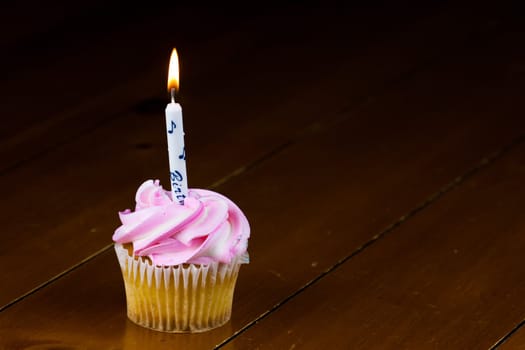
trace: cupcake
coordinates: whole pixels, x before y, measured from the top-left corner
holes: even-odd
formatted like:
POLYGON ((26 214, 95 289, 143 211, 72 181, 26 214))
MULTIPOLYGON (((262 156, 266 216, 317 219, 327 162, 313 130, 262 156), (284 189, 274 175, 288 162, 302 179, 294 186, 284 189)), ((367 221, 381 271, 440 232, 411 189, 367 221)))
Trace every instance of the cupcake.
POLYGON ((136 195, 136 206, 134 211, 128 210, 119 213, 122 225, 116 229, 113 239, 125 286, 128 318, 136 324, 156 330, 170 332, 201 332, 221 326, 230 320, 234 290, 240 266, 248 262, 247 244, 250 233, 248 221, 238 206, 221 194, 208 190, 190 189, 183 205, 172 201, 170 192, 163 190, 158 181, 147 180, 138 188, 136 195))

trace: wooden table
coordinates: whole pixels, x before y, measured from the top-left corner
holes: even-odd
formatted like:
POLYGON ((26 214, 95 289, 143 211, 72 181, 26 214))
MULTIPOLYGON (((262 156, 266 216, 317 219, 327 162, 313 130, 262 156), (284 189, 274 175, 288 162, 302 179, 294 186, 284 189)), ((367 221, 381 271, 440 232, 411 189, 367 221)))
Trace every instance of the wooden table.
POLYGON ((155 5, 119 7, 98 0, 79 4, 60 1, 46 6, 38 2, 6 5, 0 16, 2 125, 0 129, 0 184, 2 240, 0 246, 0 349, 365 349, 525 349, 525 146, 525 26, 518 2, 440 1, 371 2, 344 7, 312 2, 302 6, 201 7, 155 5), (194 336, 152 332, 127 321, 123 283, 110 238, 118 224, 117 211, 132 207, 137 185, 150 178, 169 184, 164 118, 167 61, 172 47, 177 46, 181 60, 181 89, 179 100, 184 110, 189 186, 212 189, 230 197, 244 210, 253 228, 249 246, 252 262, 241 269, 235 295, 231 322, 216 330, 194 336))

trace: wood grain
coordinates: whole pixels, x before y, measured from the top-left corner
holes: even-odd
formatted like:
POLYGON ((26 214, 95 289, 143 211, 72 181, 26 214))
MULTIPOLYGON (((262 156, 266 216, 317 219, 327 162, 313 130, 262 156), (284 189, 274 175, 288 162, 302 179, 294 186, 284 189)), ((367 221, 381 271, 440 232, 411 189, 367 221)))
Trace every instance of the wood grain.
MULTIPOLYGON (((1 101, 4 113, 9 116, 0 129, 0 157, 3 161, 0 167, 4 171, 71 141, 72 135, 63 130, 75 130, 74 136, 88 132, 108 120, 116 118, 144 99, 151 97, 165 99, 165 85, 168 53, 176 45, 181 53, 182 65, 182 97, 186 111, 192 111, 186 100, 194 100, 203 106, 202 94, 216 95, 223 104, 234 99, 238 105, 246 97, 258 104, 254 107, 262 108, 275 100, 263 100, 259 93, 288 88, 289 93, 299 81, 310 81, 313 87, 318 76, 329 73, 344 58, 354 59, 364 54, 369 58, 373 51, 359 51, 381 40, 394 48, 396 41, 387 41, 403 32, 405 40, 418 40, 389 53, 394 59, 409 58, 407 65, 413 64, 411 50, 423 50, 417 57, 428 59, 442 47, 462 41, 465 34, 479 26, 486 19, 487 13, 477 14, 461 8, 425 24, 425 18, 435 13, 416 11, 417 5, 412 11, 402 11, 393 16, 391 9, 346 10, 305 8, 301 7, 259 16, 220 15, 230 9, 175 9, 179 17, 177 27, 173 27, 170 9, 154 15, 147 11, 141 16, 130 10, 131 15, 126 12, 108 28, 93 28, 92 20, 97 23, 98 17, 91 18, 85 13, 87 25, 72 32, 65 24, 63 29, 70 37, 57 39, 61 34, 51 35, 35 49, 30 41, 21 41, 22 51, 2 58, 14 62, 2 62, 6 74, 11 75, 0 84, 1 101), (290 45, 303 50, 301 55, 289 55, 290 45), (418 30, 404 32, 416 20, 420 22, 418 30), (253 90, 252 84, 266 83, 265 90, 253 90), (252 75, 258 72, 275 74, 261 78, 252 75), (435 42, 435 45, 414 45, 422 41, 435 42), (443 25, 450 21, 450 28, 443 25), (236 90, 237 85, 245 88, 236 90)), ((112 13, 106 14, 101 16, 107 22, 112 13)), ((384 60, 385 69, 391 64, 384 60)), ((353 90, 360 85, 346 87, 353 90)))
MULTIPOLYGON (((514 46, 515 34, 501 34, 469 40, 466 49, 442 57, 441 62, 403 82, 366 105, 337 114, 330 122, 304 132, 289 145, 266 160, 254 164, 217 188, 238 203, 251 220, 253 231, 250 247, 252 263, 242 269, 236 293, 232 322, 225 327, 200 337, 171 335, 146 331, 126 321, 123 291, 116 261, 111 251, 100 255, 62 278, 3 311, 0 315, 0 340, 10 346, 49 345, 87 348, 148 346, 161 349, 175 345, 208 348, 217 344, 286 298, 422 203, 455 178, 477 165, 482 158, 523 133, 525 126, 521 118, 524 108, 518 87, 523 84, 522 77, 508 74, 510 67, 521 61, 520 48, 514 46), (487 48, 502 53, 497 56, 481 55, 487 48), (281 247, 293 247, 293 253, 284 254, 281 247), (312 169, 313 159, 317 168, 312 169)), ((102 203, 98 216, 114 205, 108 201, 102 203)), ((108 225, 115 220, 108 215, 101 221, 108 225)), ((395 250, 401 258, 407 252, 395 250)), ((307 317, 307 310, 302 309, 303 317, 307 317)), ((382 267, 388 271, 391 264, 382 267)))
MULTIPOLYGON (((335 49, 337 40, 353 38, 346 31, 340 31, 341 22, 335 21, 321 34, 309 41, 313 47, 303 45, 314 29, 309 27, 302 35, 284 34, 278 31, 260 34, 258 43, 245 53, 237 53, 234 63, 224 57, 220 61, 224 69, 211 75, 210 81, 200 86, 189 86, 183 98, 187 138, 190 185, 194 187, 208 187, 239 171, 286 145, 301 139, 310 132, 337 120, 341 111, 359 106, 365 98, 382 92, 385 86, 439 52, 440 46, 456 45, 483 22, 480 18, 466 25, 461 11, 450 14, 418 18, 415 24, 421 30, 408 36, 393 31, 390 38, 376 42, 360 35, 372 25, 362 18, 349 28, 361 46, 335 49), (433 46, 417 46, 423 37, 436 39, 433 46), (269 38, 278 40, 270 46, 259 46, 269 38), (325 39, 330 33, 338 33, 328 44, 325 39), (273 88, 284 77, 287 84, 273 88), (214 89, 217 80, 222 82, 221 89, 214 89), (354 86, 348 88, 348 81, 355 82, 354 86), (311 76, 313 66, 318 74, 311 76), (249 135, 245 140, 237 135, 249 135), (225 154, 219 158, 209 155, 225 154)), ((68 142, 3 175, 0 187, 5 203, 18 203, 6 207, 2 222, 5 232, 0 258, 5 267, 0 274, 11 282, 0 294, 1 304, 5 304, 72 266, 110 243, 111 233, 117 224, 114 212, 132 205, 130 201, 138 184, 147 178, 158 177, 166 183, 166 157, 162 109, 147 113, 123 110, 117 116, 108 114, 114 101, 108 98, 102 102, 100 118, 110 119, 91 131, 69 136, 68 142), (36 255, 45 259, 45 263, 33 267, 22 263, 24 257, 36 255), (55 249, 58 245, 65 252, 57 256, 55 249)), ((129 102, 144 91, 135 87, 119 89, 121 98, 129 102)), ((10 153, 14 160, 24 156, 23 147, 31 145, 27 140, 20 143, 16 153, 10 153)), ((82 112, 67 120, 67 125, 87 118, 85 107, 82 112)), ((49 128, 51 134, 38 134, 47 140, 67 126, 49 128)), ((215 46, 211 44, 198 53, 210 55, 215 46)), ((334 15, 329 11, 323 18, 328 24, 334 15)), ((242 41, 237 36, 232 42, 242 47, 242 41)), ((311 17, 306 16, 295 20, 302 23, 311 17)), ((141 80, 151 85, 153 80, 141 80)))
MULTIPOLYGON (((525 270, 521 261, 525 243, 523 232, 525 225, 521 205, 525 190, 522 179, 525 174, 525 145, 519 147, 495 162, 434 203, 430 207, 349 260, 275 312, 235 339, 227 349, 292 348, 317 349, 321 347, 363 349, 423 349, 427 348, 450 349, 487 349, 522 320, 524 314, 525 270)), ((524 345, 519 334, 507 344, 509 350, 524 345)))

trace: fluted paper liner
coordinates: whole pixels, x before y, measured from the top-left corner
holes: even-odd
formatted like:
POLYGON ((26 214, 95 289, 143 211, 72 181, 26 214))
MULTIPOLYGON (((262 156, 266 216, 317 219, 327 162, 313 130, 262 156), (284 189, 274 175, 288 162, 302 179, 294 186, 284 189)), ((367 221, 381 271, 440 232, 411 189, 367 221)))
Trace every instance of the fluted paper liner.
POLYGON ((234 290, 240 265, 247 262, 247 256, 242 256, 235 259, 229 264, 219 263, 213 263, 206 265, 184 264, 172 266, 154 266, 149 259, 131 256, 121 244, 115 244, 115 249, 122 272, 125 286, 128 318, 135 323, 148 328, 168 332, 201 332, 218 327, 226 323, 230 318, 234 290))

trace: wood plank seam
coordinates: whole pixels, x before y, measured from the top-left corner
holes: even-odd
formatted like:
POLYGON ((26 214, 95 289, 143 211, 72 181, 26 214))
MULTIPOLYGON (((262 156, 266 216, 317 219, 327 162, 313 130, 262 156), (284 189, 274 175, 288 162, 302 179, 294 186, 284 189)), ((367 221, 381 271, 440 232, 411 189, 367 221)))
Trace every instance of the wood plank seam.
POLYGON ((399 84, 410 79, 419 72, 430 67, 438 63, 435 55, 414 66, 414 68, 406 72, 403 72, 398 76, 385 82, 383 86, 379 87, 375 93, 363 97, 354 104, 350 104, 344 107, 336 114, 334 118, 329 120, 323 124, 316 122, 309 124, 300 130, 290 139, 285 141, 259 158, 248 164, 240 167, 229 174, 218 180, 211 185, 209 189, 215 189, 234 178, 241 175, 246 172, 251 170, 290 147, 304 139, 328 129, 333 128, 349 119, 352 114, 351 112, 367 106, 399 84))
POLYGON ((23 300, 33 294, 49 285, 72 272, 90 261, 94 258, 103 253, 113 246, 111 244, 104 247, 98 251, 85 258, 73 266, 66 270, 65 270, 27 292, 25 294, 21 295, 8 303, 0 307, 0 312, 5 310, 17 303, 23 300))
MULTIPOLYGON (((277 310, 295 297, 303 292, 308 288, 315 284, 340 267, 346 262, 358 255, 385 236, 393 231, 405 222, 430 206, 444 196, 484 169, 488 167, 513 149, 525 142, 525 135, 524 133, 499 149, 482 158, 479 162, 463 174, 456 177, 450 182, 446 184, 420 204, 401 217, 390 225, 357 248, 348 255, 337 262, 294 292, 247 324, 215 347, 215 349, 222 348, 243 333, 277 310)), ((490 349, 494 349, 505 341, 522 326, 525 324, 525 320, 523 320, 506 335, 502 338, 490 349)))
POLYGON ((489 350, 493 350, 497 349, 502 345, 505 343, 516 333, 525 325, 525 319, 523 319, 507 333, 503 336, 493 345, 489 348, 489 350))
POLYGON ((108 118, 102 119, 96 123, 91 126, 84 129, 79 133, 73 134, 69 137, 62 140, 47 147, 40 147, 38 152, 36 152, 29 156, 25 158, 21 159, 15 163, 11 164, 5 168, 0 170, 0 177, 20 167, 29 162, 44 156, 49 153, 61 148, 73 141, 77 140, 81 136, 86 135, 104 125, 113 122, 126 115, 130 111, 126 110, 122 110, 122 111, 109 115, 108 118))

